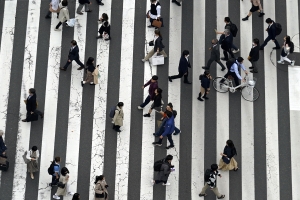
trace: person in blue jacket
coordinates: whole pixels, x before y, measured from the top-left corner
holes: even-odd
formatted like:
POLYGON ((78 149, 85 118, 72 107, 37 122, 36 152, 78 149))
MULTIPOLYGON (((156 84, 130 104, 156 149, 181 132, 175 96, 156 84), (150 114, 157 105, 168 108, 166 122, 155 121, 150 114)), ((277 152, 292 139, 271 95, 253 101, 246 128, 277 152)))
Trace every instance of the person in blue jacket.
POLYGON ((167 110, 166 112, 167 118, 168 118, 166 122, 165 127, 163 134, 158 138, 160 138, 158 142, 153 142, 152 144, 159 146, 162 146, 162 141, 164 137, 167 137, 170 143, 170 145, 165 149, 169 149, 174 147, 174 144, 172 138, 172 134, 174 131, 175 130, 174 117, 172 112, 167 110))
POLYGON ((265 30, 268 32, 268 36, 264 41, 264 43, 260 46, 260 50, 263 50, 264 48, 271 39, 275 44, 277 46, 272 48, 275 49, 281 49, 279 44, 275 37, 276 37, 276 24, 271 18, 267 18, 266 21, 267 25, 268 23, 268 28, 265 30))

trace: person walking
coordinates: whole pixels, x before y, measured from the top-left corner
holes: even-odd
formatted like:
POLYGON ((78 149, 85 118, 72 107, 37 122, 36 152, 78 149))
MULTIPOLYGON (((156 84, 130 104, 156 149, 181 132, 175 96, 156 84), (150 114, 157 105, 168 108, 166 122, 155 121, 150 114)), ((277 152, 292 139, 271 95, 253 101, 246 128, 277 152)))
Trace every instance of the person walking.
POLYGON ((159 30, 155 30, 154 33, 155 33, 153 41, 152 41, 148 43, 154 45, 154 48, 148 53, 144 59, 141 60, 144 62, 149 60, 149 58, 150 58, 155 54, 153 53, 158 53, 162 54, 166 59, 167 55, 164 50, 163 48, 165 47, 162 42, 162 38, 161 34, 159 30))
POLYGON ((172 3, 174 3, 179 6, 181 6, 181 4, 182 0, 172 0, 172 3))
MULTIPOLYGON (((236 37, 236 35, 238 31, 238 30, 235 24, 232 23, 229 17, 226 17, 224 18, 225 26, 224 30, 227 30, 226 29, 230 30, 231 35, 234 37, 236 37)), ((234 50, 231 52, 236 53, 238 53, 240 51, 239 48, 236 47, 233 43, 233 41, 231 47, 234 50)), ((215 29, 216 34, 224 34, 224 32, 225 31, 221 32, 222 31, 218 31, 215 29)))
POLYGON ((207 66, 203 66, 202 68, 209 71, 210 67, 210 66, 214 60, 216 62, 221 66, 221 71, 224 71, 226 69, 222 62, 220 60, 220 55, 218 39, 212 39, 212 47, 209 48, 210 51, 211 49, 211 56, 206 65, 207 66))
POLYGON ((204 192, 206 191, 209 186, 213 192, 214 192, 218 199, 222 199, 225 198, 225 195, 220 194, 216 185, 217 176, 222 177, 220 173, 217 171, 218 167, 218 165, 216 164, 212 164, 211 167, 211 169, 207 169, 205 173, 205 184, 203 188, 202 189, 201 193, 199 195, 200 197, 204 197, 208 195, 204 192))
MULTIPOLYGON (((238 59, 235 59, 227 73, 226 73, 224 77, 225 77, 227 80, 228 76, 232 76, 234 78, 235 84, 236 86, 240 85, 239 80, 242 80, 242 78, 239 73, 238 67, 242 68, 243 71, 244 69, 245 74, 249 74, 248 73, 246 70, 244 65, 243 64, 243 60, 245 60, 241 57, 238 57, 238 59)), ((225 81, 225 80, 224 79, 219 82, 222 83, 225 81)))
POLYGON ((295 62, 294 60, 290 60, 287 56, 291 53, 293 53, 294 49, 294 45, 292 41, 291 43, 290 36, 289 37, 288 35, 284 37, 284 45, 283 43, 280 59, 279 61, 276 61, 280 64, 284 64, 284 61, 286 61, 290 63, 290 65, 294 66, 295 62))
POLYGON ((264 41, 264 43, 260 46, 260 50, 263 50, 264 48, 271 39, 275 44, 277 46, 272 48, 275 49, 280 49, 280 46, 277 40, 276 39, 276 25, 274 21, 270 18, 267 18, 265 22, 268 24, 268 28, 265 30, 268 32, 268 36, 264 41))
POLYGON ((27 164, 27 172, 31 174, 30 175, 31 179, 34 179, 34 175, 33 174, 34 172, 38 172, 39 170, 38 166, 39 152, 38 148, 35 146, 33 146, 28 152, 26 158, 30 161, 27 164))
POLYGON ((138 109, 143 109, 149 102, 154 100, 155 95, 155 91, 158 87, 158 81, 157 83, 158 77, 159 76, 153 75, 151 79, 146 83, 142 86, 142 90, 143 89, 148 86, 149 86, 148 93, 149 93, 148 95, 142 104, 138 106, 138 109))
POLYGON ((228 52, 233 59, 234 57, 234 55, 231 49, 232 47, 233 42, 233 38, 232 34, 231 34, 229 29, 225 29, 224 34, 221 35, 219 42, 221 45, 221 47, 223 50, 224 57, 220 58, 222 59, 220 60, 227 61, 229 60, 228 54, 228 52))
POLYGON ((153 102, 148 112, 149 113, 142 115, 145 117, 150 117, 150 115, 153 109, 155 109, 155 108, 159 110, 160 111, 161 111, 163 103, 162 98, 162 89, 158 88, 155 91, 155 95, 153 99, 153 102))
POLYGON ((237 167, 237 163, 235 159, 234 158, 235 155, 237 155, 237 152, 233 142, 231 141, 233 140, 227 140, 226 142, 226 146, 224 148, 223 152, 220 153, 221 157, 220 162, 219 160, 219 165, 218 169, 221 170, 232 170, 236 171, 240 168, 237 167))
POLYGON ((29 91, 29 95, 25 101, 24 99, 25 105, 26 103, 26 108, 27 112, 26 115, 26 119, 23 119, 22 122, 27 122, 36 121, 38 120, 38 116, 39 114, 42 119, 44 115, 42 112, 36 109, 37 108, 36 93, 35 89, 34 88, 30 88, 29 91))
POLYGON ((82 15, 83 15, 82 10, 84 6, 85 8, 85 12, 92 12, 92 11, 89 7, 90 4, 93 4, 88 0, 79 0, 79 5, 77 9, 77 14, 82 15))
POLYGON ((74 59, 75 61, 79 66, 80 64, 80 67, 76 69, 79 70, 80 70, 84 69, 84 65, 79 59, 79 49, 77 45, 77 42, 74 40, 72 40, 71 43, 71 47, 69 51, 67 63, 66 62, 65 66, 60 68, 61 70, 66 71, 66 70, 70 64, 71 64, 74 59))
POLYGON ((257 12, 256 11, 260 13, 259 16, 260 17, 264 16, 265 14, 264 12, 263 14, 263 9, 261 4, 260 1, 261 0, 250 0, 250 1, 252 4, 252 6, 248 14, 245 18, 242 18, 243 22, 244 21, 248 20, 250 16, 251 16, 253 12, 257 12))
POLYGON ((105 179, 106 178, 102 175, 98 176, 96 176, 96 179, 94 183, 95 183, 95 189, 94 187, 95 192, 95 196, 94 200, 108 200, 108 192, 107 187, 109 187, 106 182, 105 179))
MULTIPOLYGON (((159 169, 160 169, 157 174, 155 180, 151 180, 151 183, 152 185, 162 183, 163 186, 167 186, 172 185, 168 182, 168 178, 171 172, 174 171, 174 165, 171 164, 172 160, 173 160, 173 156, 171 155, 167 155, 166 158, 162 159, 158 165, 159 169)), ((156 167, 155 165, 154 167, 156 167)))
POLYGON ((81 83, 82 87, 83 87, 85 83, 89 82, 91 86, 92 85, 95 85, 94 80, 93 72, 94 72, 96 68, 95 69, 94 62, 94 58, 90 57, 89 57, 86 63, 87 69, 86 77, 84 81, 81 81, 81 83))
POLYGON ((253 45, 249 54, 248 59, 251 62, 252 66, 248 68, 253 70, 250 70, 251 73, 258 73, 257 66, 257 62, 259 59, 259 41, 256 37, 253 41, 253 45))
POLYGON ((174 118, 173 113, 170 111, 166 111, 167 118, 168 118, 165 125, 165 129, 163 133, 159 138, 160 138, 158 142, 154 142, 151 144, 158 146, 162 146, 162 141, 165 136, 167 136, 168 139, 170 143, 170 145, 165 148, 168 149, 175 147, 174 146, 174 144, 172 138, 172 133, 173 133, 175 129, 174 118))
POLYGON ((68 185, 69 177, 69 170, 65 167, 64 166, 61 170, 61 175, 59 179, 59 182, 58 187, 56 192, 53 196, 54 199, 60 199, 59 195, 60 196, 73 195, 75 194, 71 192, 69 190, 69 183, 68 185))
POLYGON ((114 124, 113 127, 114 130, 118 132, 121 132, 120 127, 123 126, 124 115, 123 110, 124 103, 123 102, 119 102, 116 107, 115 114, 112 120, 114 124))
POLYGON ((80 200, 80 194, 79 193, 75 193, 72 198, 72 200, 80 200))
POLYGON ((109 19, 107 14, 105 13, 103 13, 101 18, 97 21, 102 24, 98 31, 100 35, 95 38, 98 39, 105 37, 104 38, 105 40, 109 40, 111 39, 110 32, 110 23, 108 22, 108 18, 109 19))
POLYGON ((103 1, 101 0, 97 0, 98 4, 99 5, 103 6, 105 4, 101 2, 103 1))
POLYGON ((147 18, 148 17, 150 21, 150 25, 148 27, 150 28, 155 26, 152 26, 152 24, 154 20, 158 20, 159 22, 161 15, 161 6, 159 2, 157 1, 159 0, 150 0, 151 2, 150 11, 149 9, 147 16, 148 14, 147 18))
POLYGON ((186 84, 190 84, 192 83, 188 81, 188 68, 191 68, 191 65, 188 58, 189 56, 189 52, 188 50, 184 50, 180 59, 178 70, 179 74, 177 75, 169 76, 168 78, 171 83, 173 79, 182 78, 183 75, 184 77, 184 83, 186 84))
POLYGON ((52 174, 52 182, 48 185, 52 187, 54 186, 57 186, 58 180, 59 182, 60 170, 60 166, 61 158, 59 157, 55 157, 54 161, 51 164, 48 170, 48 173, 51 174, 52 174))
POLYGON ((55 28, 54 30, 56 31, 60 31, 61 29, 58 28, 62 25, 62 23, 66 22, 70 20, 69 13, 68 7, 67 9, 68 4, 67 0, 64 0, 60 3, 59 8, 60 6, 59 22, 55 28))
POLYGON ((205 71, 203 75, 200 75, 201 84, 200 91, 199 95, 197 99, 200 101, 204 101, 203 100, 202 98, 206 99, 210 99, 205 95, 209 94, 210 88, 210 82, 212 79, 211 75, 210 75, 209 71, 205 71))
POLYGON ((50 19, 51 17, 51 13, 57 13, 57 18, 59 17, 59 13, 60 9, 59 4, 59 0, 51 0, 51 1, 49 5, 49 9, 47 15, 45 17, 46 19, 50 19))
POLYGON ((6 153, 7 148, 5 144, 3 139, 4 131, 2 130, 0 130, 0 156, 3 155, 3 157, 6 153))

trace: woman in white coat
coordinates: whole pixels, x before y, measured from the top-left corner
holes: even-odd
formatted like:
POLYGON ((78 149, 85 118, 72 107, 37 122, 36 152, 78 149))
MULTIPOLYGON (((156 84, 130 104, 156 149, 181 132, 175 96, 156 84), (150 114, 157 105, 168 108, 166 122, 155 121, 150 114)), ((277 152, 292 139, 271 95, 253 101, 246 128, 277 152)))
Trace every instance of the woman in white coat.
POLYGON ((59 195, 60 196, 66 196, 67 194, 70 195, 74 195, 74 193, 70 192, 69 189, 69 183, 68 185, 69 177, 69 172, 67 168, 65 167, 64 166, 61 170, 61 175, 59 179, 57 191, 56 192, 53 196, 54 199, 60 199, 59 195))
POLYGON ((63 0, 60 4, 59 7, 61 8, 60 11, 59 18, 59 22, 55 28, 54 30, 56 31, 60 31, 61 29, 58 28, 63 24, 61 23, 66 22, 70 20, 69 13, 68 7, 67 9, 68 4, 67 0, 63 0))

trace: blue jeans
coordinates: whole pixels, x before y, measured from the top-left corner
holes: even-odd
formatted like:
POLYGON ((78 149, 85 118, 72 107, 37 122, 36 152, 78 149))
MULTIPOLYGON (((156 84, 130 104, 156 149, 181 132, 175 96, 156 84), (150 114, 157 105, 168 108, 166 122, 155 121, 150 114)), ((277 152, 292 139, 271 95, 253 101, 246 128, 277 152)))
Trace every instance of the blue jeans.
MULTIPOLYGON (((269 35, 264 41, 264 42, 260 47, 262 50, 264 48, 271 39, 271 38, 269 35)), ((274 42, 277 48, 280 48, 280 46, 277 40, 275 38, 274 42)))
MULTIPOLYGON (((167 120, 168 119, 164 119, 161 124, 161 125, 155 134, 155 136, 161 136, 163 133, 165 128, 164 127, 167 120)), ((175 125, 175 135, 180 133, 180 131, 175 125)))
POLYGON ((178 129, 175 125, 175 133, 174 134, 176 135, 180 133, 180 129, 178 129))
POLYGON ((151 98, 149 94, 146 99, 145 98, 144 102, 139 106, 143 108, 150 102, 151 98))

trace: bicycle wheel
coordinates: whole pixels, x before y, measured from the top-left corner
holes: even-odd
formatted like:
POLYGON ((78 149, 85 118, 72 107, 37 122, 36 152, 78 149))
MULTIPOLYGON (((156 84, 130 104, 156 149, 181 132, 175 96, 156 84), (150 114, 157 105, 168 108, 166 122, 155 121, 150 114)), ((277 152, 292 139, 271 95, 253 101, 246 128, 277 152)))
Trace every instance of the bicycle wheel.
POLYGON ((259 97, 259 92, 255 87, 251 88, 253 87, 244 87, 241 92, 243 98, 248 101, 252 102, 258 99, 259 97))
POLYGON ((221 80, 225 79, 224 77, 216 77, 213 81, 213 86, 215 90, 221 93, 225 93, 228 92, 228 86, 226 85, 227 81, 227 80, 224 81, 224 83, 220 83, 221 80))

